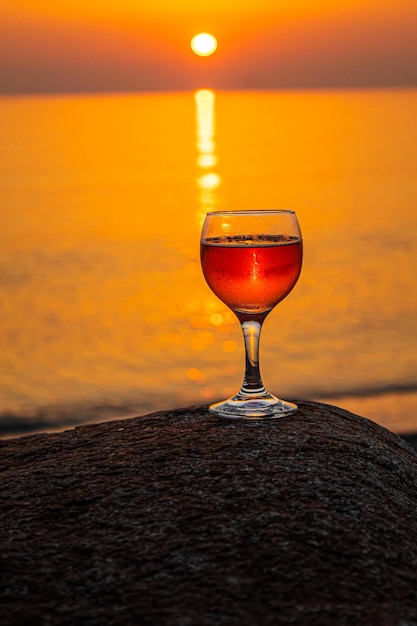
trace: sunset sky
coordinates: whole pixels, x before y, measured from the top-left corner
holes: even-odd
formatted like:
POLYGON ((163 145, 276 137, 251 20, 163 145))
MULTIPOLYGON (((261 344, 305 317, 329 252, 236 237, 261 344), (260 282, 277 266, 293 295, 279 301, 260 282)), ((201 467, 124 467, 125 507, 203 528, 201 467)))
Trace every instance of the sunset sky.
POLYGON ((204 87, 225 88, 284 88, 358 86, 417 86, 417 0, 257 0, 121 0, 3 0, 0 10, 0 93, 168 90, 204 87), (218 40, 218 49, 211 57, 198 57, 190 49, 190 39, 201 30, 212 33, 218 40))

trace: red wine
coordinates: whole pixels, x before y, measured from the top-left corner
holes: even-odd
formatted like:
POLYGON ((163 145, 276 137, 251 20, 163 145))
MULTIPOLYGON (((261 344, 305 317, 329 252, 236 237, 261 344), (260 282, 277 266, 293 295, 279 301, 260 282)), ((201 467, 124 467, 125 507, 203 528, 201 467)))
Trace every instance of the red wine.
POLYGON ((257 314, 269 311, 289 293, 296 283, 301 270, 302 256, 302 239, 295 237, 258 235, 260 236, 241 236, 209 238, 201 242, 201 260, 204 276, 212 291, 228 306, 234 311, 257 314))

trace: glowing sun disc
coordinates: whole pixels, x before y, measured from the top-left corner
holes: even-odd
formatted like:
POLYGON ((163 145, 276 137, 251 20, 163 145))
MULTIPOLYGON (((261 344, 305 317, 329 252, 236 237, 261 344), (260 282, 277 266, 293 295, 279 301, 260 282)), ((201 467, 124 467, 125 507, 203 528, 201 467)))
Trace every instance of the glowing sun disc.
POLYGON ((212 35, 208 33, 199 33, 192 38, 191 43, 191 47, 194 53, 200 56, 208 56, 214 53, 217 48, 217 42, 216 38, 212 35))

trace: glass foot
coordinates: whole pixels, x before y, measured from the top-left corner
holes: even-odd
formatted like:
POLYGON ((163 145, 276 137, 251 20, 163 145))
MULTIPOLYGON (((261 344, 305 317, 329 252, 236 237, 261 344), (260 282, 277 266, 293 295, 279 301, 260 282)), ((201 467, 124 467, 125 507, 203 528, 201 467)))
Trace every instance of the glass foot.
POLYGON ((225 401, 214 404, 209 407, 209 411, 214 414, 223 417, 231 419, 267 419, 283 417, 294 414, 298 411, 297 405, 293 403, 279 399, 272 395, 267 393, 260 397, 249 397, 240 393, 225 401))

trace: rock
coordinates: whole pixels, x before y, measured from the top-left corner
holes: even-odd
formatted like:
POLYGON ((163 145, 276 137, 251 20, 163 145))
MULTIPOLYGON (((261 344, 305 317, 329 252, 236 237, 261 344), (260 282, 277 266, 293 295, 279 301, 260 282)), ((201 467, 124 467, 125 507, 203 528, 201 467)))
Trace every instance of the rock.
POLYGON ((332 406, 300 401, 298 415, 274 421, 223 420, 208 414, 206 406, 167 411, 138 418, 80 427, 60 434, 33 435, 0 443, 1 491, 1 624, 48 626, 64 624, 80 626, 131 625, 139 626, 272 625, 286 624, 328 626, 417 626, 417 454, 404 440, 375 423, 332 406))

